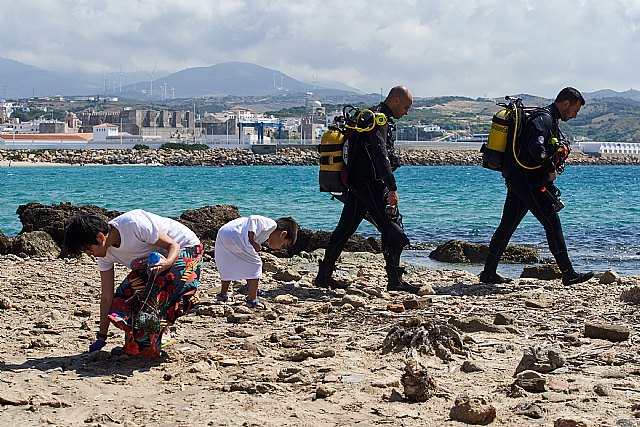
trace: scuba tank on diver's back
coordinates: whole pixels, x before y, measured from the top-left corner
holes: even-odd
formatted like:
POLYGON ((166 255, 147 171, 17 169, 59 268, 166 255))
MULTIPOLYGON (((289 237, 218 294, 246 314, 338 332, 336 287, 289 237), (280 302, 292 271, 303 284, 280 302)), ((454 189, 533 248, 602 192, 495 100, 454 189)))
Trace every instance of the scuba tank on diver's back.
POLYGON ((318 149, 320 156, 319 162, 320 166, 319 179, 320 192, 341 193, 347 192, 348 187, 348 164, 353 152, 353 144, 352 137, 355 132, 367 132, 372 130, 377 126, 384 126, 387 122, 386 114, 368 109, 361 110, 351 105, 344 105, 343 114, 334 118, 334 124, 323 134, 318 149))
POLYGON ((483 154, 483 161, 482 166, 489 169, 498 171, 502 169, 502 166, 508 138, 511 112, 506 108, 499 111, 493 116, 489 136, 487 142, 482 145, 480 150, 483 154))
POLYGON ((504 107, 494 114, 487 142, 482 145, 480 150, 483 154, 482 159, 482 166, 488 169, 498 171, 502 171, 504 161, 505 151, 516 144, 516 141, 520 136, 526 120, 525 108, 520 98, 512 98, 505 95, 505 99, 509 103, 499 102, 496 105, 504 107))
MULTIPOLYGON (((489 169, 504 172, 505 156, 509 155, 518 167, 530 171, 540 169, 541 165, 526 165, 520 158, 521 146, 524 133, 528 120, 542 113, 551 113, 547 108, 537 107, 525 107, 520 98, 513 98, 506 96, 507 103, 497 103, 502 109, 494 114, 487 143, 483 144, 480 150, 483 154, 483 161, 482 166, 489 169)), ((556 127, 549 142, 553 148, 552 158, 558 174, 564 171, 564 163, 570 152, 570 147, 560 129, 556 127)))
POLYGON ((318 149, 320 155, 319 164, 320 162, 319 183, 321 192, 341 193, 346 191, 346 184, 343 180, 343 170, 345 166, 343 149, 345 145, 345 132, 337 126, 333 126, 322 135, 321 142, 318 149))

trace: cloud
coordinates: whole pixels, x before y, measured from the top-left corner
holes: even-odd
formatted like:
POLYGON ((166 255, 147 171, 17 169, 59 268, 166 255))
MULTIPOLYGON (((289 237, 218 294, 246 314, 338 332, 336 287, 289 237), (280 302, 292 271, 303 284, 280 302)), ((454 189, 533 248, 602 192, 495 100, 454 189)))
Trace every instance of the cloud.
POLYGON ((524 92, 551 97, 563 86, 572 85, 586 92, 606 88, 625 90, 638 85, 635 73, 640 64, 640 3, 632 0, 531 1, 471 0, 321 1, 272 0, 267 2, 244 0, 184 0, 179 2, 154 0, 111 0, 105 3, 86 0, 23 0, 18 7, 10 7, 7 0, 0 0, 0 6, 12 12, 0 15, 0 26, 5 29, 0 45, 2 56, 54 71, 70 70, 100 73, 117 73, 121 68, 130 82, 156 69, 156 76, 196 66, 205 66, 228 61, 245 61, 276 69, 301 80, 339 81, 369 92, 378 92, 399 83, 405 84, 418 96, 454 95, 491 96, 524 92))

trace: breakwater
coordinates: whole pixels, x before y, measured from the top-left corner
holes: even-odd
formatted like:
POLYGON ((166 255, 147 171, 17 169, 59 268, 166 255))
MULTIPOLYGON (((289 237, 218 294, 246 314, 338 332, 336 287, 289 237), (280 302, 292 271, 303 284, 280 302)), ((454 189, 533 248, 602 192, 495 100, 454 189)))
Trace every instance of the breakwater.
MULTIPOLYGON (((121 150, 117 149, 103 150, 43 150, 39 151, 15 150, 0 150, 0 163, 23 162, 36 164, 85 165, 95 164, 100 165, 149 165, 172 166, 224 166, 228 165, 247 166, 275 165, 302 166, 318 165, 319 156, 314 146, 308 149, 292 148, 280 148, 273 154, 256 154, 246 149, 226 149, 216 148, 204 150, 121 150)), ((481 165, 481 154, 476 150, 418 149, 414 150, 397 150, 403 166, 474 166, 481 165)), ((640 158, 629 156, 594 157, 577 151, 572 153, 568 160, 568 164, 597 165, 640 165, 640 158)))

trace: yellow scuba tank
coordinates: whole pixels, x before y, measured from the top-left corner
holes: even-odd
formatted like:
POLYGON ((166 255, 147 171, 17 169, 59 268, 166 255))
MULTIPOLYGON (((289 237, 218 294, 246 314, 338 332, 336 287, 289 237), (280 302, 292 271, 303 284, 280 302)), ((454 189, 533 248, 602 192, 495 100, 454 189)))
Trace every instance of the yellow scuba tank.
POLYGON ((319 183, 321 192, 342 193, 348 190, 348 170, 347 165, 352 155, 353 145, 350 141, 355 133, 367 132, 371 131, 377 126, 384 126, 389 121, 384 113, 373 111, 369 109, 362 110, 346 104, 343 108, 343 115, 334 117, 334 124, 322 136, 318 149, 320 155, 319 164, 320 162, 319 183))
POLYGON ((339 193, 346 190, 341 178, 341 174, 344 167, 343 151, 344 143, 344 135, 338 128, 331 128, 322 135, 321 142, 318 148, 320 155, 320 162, 319 183, 321 192, 332 192, 339 193))
POLYGON ((496 151, 503 153, 505 152, 507 143, 510 111, 506 109, 504 109, 497 112, 493 117, 487 144, 487 148, 496 151))
POLYGON ((505 108, 494 114, 487 142, 481 146, 481 151, 483 154, 483 167, 493 170, 501 170, 503 162, 509 134, 509 127, 512 122, 511 115, 512 113, 510 109, 505 108))
POLYGON ((526 170, 535 170, 542 167, 538 165, 529 166, 522 163, 518 156, 519 151, 516 147, 522 135, 529 117, 539 111, 545 110, 538 107, 525 107, 520 98, 512 98, 508 96, 504 98, 510 103, 496 103, 504 108, 494 114, 487 143, 483 144, 480 151, 483 153, 483 167, 493 170, 503 171, 503 167, 506 149, 510 151, 508 154, 512 156, 518 166, 526 170))

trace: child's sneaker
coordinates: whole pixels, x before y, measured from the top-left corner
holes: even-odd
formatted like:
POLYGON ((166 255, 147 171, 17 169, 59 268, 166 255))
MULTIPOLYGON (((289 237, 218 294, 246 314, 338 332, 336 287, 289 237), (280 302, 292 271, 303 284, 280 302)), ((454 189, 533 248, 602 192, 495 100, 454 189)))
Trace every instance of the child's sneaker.
POLYGON ((258 299, 257 298, 254 300, 247 300, 246 303, 247 307, 258 310, 266 310, 267 308, 265 304, 258 299))
MULTIPOLYGON (((257 292, 257 296, 260 297, 264 297, 266 294, 264 290, 259 288, 258 288, 257 292)), ((243 294, 248 294, 248 284, 245 284, 242 289, 243 294)))

